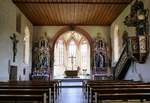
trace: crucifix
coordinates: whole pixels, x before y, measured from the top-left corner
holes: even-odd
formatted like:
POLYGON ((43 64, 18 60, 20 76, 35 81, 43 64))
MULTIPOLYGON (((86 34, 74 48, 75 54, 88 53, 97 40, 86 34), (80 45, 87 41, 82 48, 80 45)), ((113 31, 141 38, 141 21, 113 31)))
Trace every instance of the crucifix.
POLYGON ((77 58, 72 55, 72 56, 68 58, 71 58, 72 70, 73 70, 74 59, 77 58))
POLYGON ((20 41, 16 39, 16 36, 14 32, 13 36, 10 36, 11 41, 12 39, 13 45, 13 62, 15 62, 15 58, 17 53, 17 43, 20 41))

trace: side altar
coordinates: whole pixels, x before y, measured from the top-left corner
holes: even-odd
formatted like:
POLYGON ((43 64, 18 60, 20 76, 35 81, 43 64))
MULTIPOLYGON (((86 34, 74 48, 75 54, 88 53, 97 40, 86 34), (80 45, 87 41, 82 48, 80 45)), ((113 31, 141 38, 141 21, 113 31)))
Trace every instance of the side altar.
POLYGON ((50 78, 50 52, 49 54, 50 48, 48 44, 48 40, 46 32, 45 35, 41 37, 38 41, 34 43, 33 50, 33 59, 32 64, 33 62, 32 68, 33 66, 31 77, 32 80, 49 80, 50 78))

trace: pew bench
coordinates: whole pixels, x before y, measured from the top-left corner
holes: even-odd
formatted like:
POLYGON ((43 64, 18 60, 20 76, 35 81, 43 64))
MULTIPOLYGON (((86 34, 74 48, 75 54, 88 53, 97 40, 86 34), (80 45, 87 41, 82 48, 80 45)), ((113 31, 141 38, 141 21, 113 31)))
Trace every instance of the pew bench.
POLYGON ((97 98, 100 98, 100 100, 124 100, 137 99, 142 101, 144 99, 150 100, 147 98, 143 98, 143 95, 142 98, 134 98, 134 95, 132 95, 137 93, 141 95, 143 94, 144 95, 150 94, 150 88, 99 88, 101 89, 95 88, 97 89, 91 89, 90 96, 89 102, 90 101, 93 103, 94 100, 97 101, 97 98), (130 96, 124 97, 121 95, 123 94, 127 94, 130 96), (121 98, 119 98, 119 96, 121 96, 123 97, 121 98))
POLYGON ((83 84, 85 85, 84 88, 85 88, 84 92, 86 92, 85 95, 86 93, 85 97, 87 98, 88 102, 93 102, 93 100, 96 100, 95 95, 100 94, 107 94, 105 95, 110 94, 112 95, 116 93, 118 94, 125 93, 129 94, 127 93, 133 93, 133 94, 138 92, 139 93, 143 94, 146 93, 150 93, 150 83, 143 83, 139 81, 133 82, 135 81, 128 81, 124 80, 126 81, 118 80, 117 81, 115 80, 116 81, 110 80, 105 80, 101 81, 95 80, 90 80, 85 83, 83 84), (98 94, 95 94, 96 93, 98 94))
POLYGON ((101 85, 111 85, 109 86, 114 85, 125 85, 132 84, 136 84, 143 83, 141 81, 137 81, 125 80, 87 80, 83 82, 83 91, 85 95, 86 99, 87 97, 86 93, 87 95, 88 91, 89 93, 90 87, 95 86, 99 87, 97 86, 101 85))
MULTIPOLYGON (((55 99, 56 100, 58 93, 58 89, 57 91, 58 86, 58 82, 56 81, 40 81, 42 82, 38 81, 8 81, 6 82, 0 82, 0 89, 8 89, 12 91, 12 89, 16 90, 20 91, 18 90, 24 89, 22 90, 33 89, 31 90, 39 89, 39 90, 43 89, 47 89, 47 90, 51 89, 51 93, 48 92, 45 94, 50 95, 49 101, 53 101, 51 102, 54 103, 55 99)), ((25 93, 25 91, 22 92, 25 93)))
POLYGON ((100 103, 100 101, 105 100, 123 100, 121 101, 128 100, 145 100, 143 99, 149 100, 150 98, 150 93, 123 93, 109 94, 102 94, 95 92, 95 97, 94 95, 95 101, 91 103, 100 103))
POLYGON ((90 91, 91 87, 92 89, 95 88, 93 89, 100 88, 104 88, 102 89, 107 88, 146 88, 150 87, 150 84, 148 83, 136 83, 132 82, 134 83, 99 83, 87 84, 86 88, 87 89, 83 91, 87 93, 83 93, 86 94, 85 97, 88 98, 90 91))
POLYGON ((36 101, 44 103, 47 103, 48 100, 48 103, 51 103, 51 100, 50 100, 48 95, 47 94, 48 91, 50 93, 51 91, 47 89, 0 89, 0 102, 5 101, 15 101, 13 102, 20 101, 24 101, 22 102, 27 101, 33 101, 31 102, 36 101))

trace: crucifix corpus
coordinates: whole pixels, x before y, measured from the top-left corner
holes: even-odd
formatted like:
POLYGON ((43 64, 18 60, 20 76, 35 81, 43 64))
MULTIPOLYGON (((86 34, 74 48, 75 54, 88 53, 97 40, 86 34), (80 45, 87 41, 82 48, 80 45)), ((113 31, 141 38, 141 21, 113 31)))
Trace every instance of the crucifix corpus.
POLYGON ((77 58, 72 55, 72 56, 68 58, 71 58, 72 70, 73 70, 74 59, 77 58))
POLYGON ((12 47, 13 51, 13 62, 15 62, 15 58, 17 53, 17 43, 20 41, 16 39, 16 36, 14 32, 13 36, 10 36, 10 40, 11 38, 13 45, 13 49, 12 47))

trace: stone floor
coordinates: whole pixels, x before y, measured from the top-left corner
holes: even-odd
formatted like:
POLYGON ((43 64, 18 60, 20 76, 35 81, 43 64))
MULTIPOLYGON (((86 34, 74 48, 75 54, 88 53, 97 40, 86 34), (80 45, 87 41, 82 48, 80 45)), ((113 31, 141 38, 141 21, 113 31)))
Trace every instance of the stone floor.
POLYGON ((59 97, 58 103, 85 103, 84 100, 84 98, 83 93, 81 88, 62 88, 61 93, 59 97))
POLYGON ((82 88, 79 86, 82 86, 82 83, 80 82, 69 82, 65 81, 67 82, 62 82, 61 86, 62 84, 61 92, 58 99, 58 103, 85 103, 84 100, 85 100, 83 94, 82 88))

